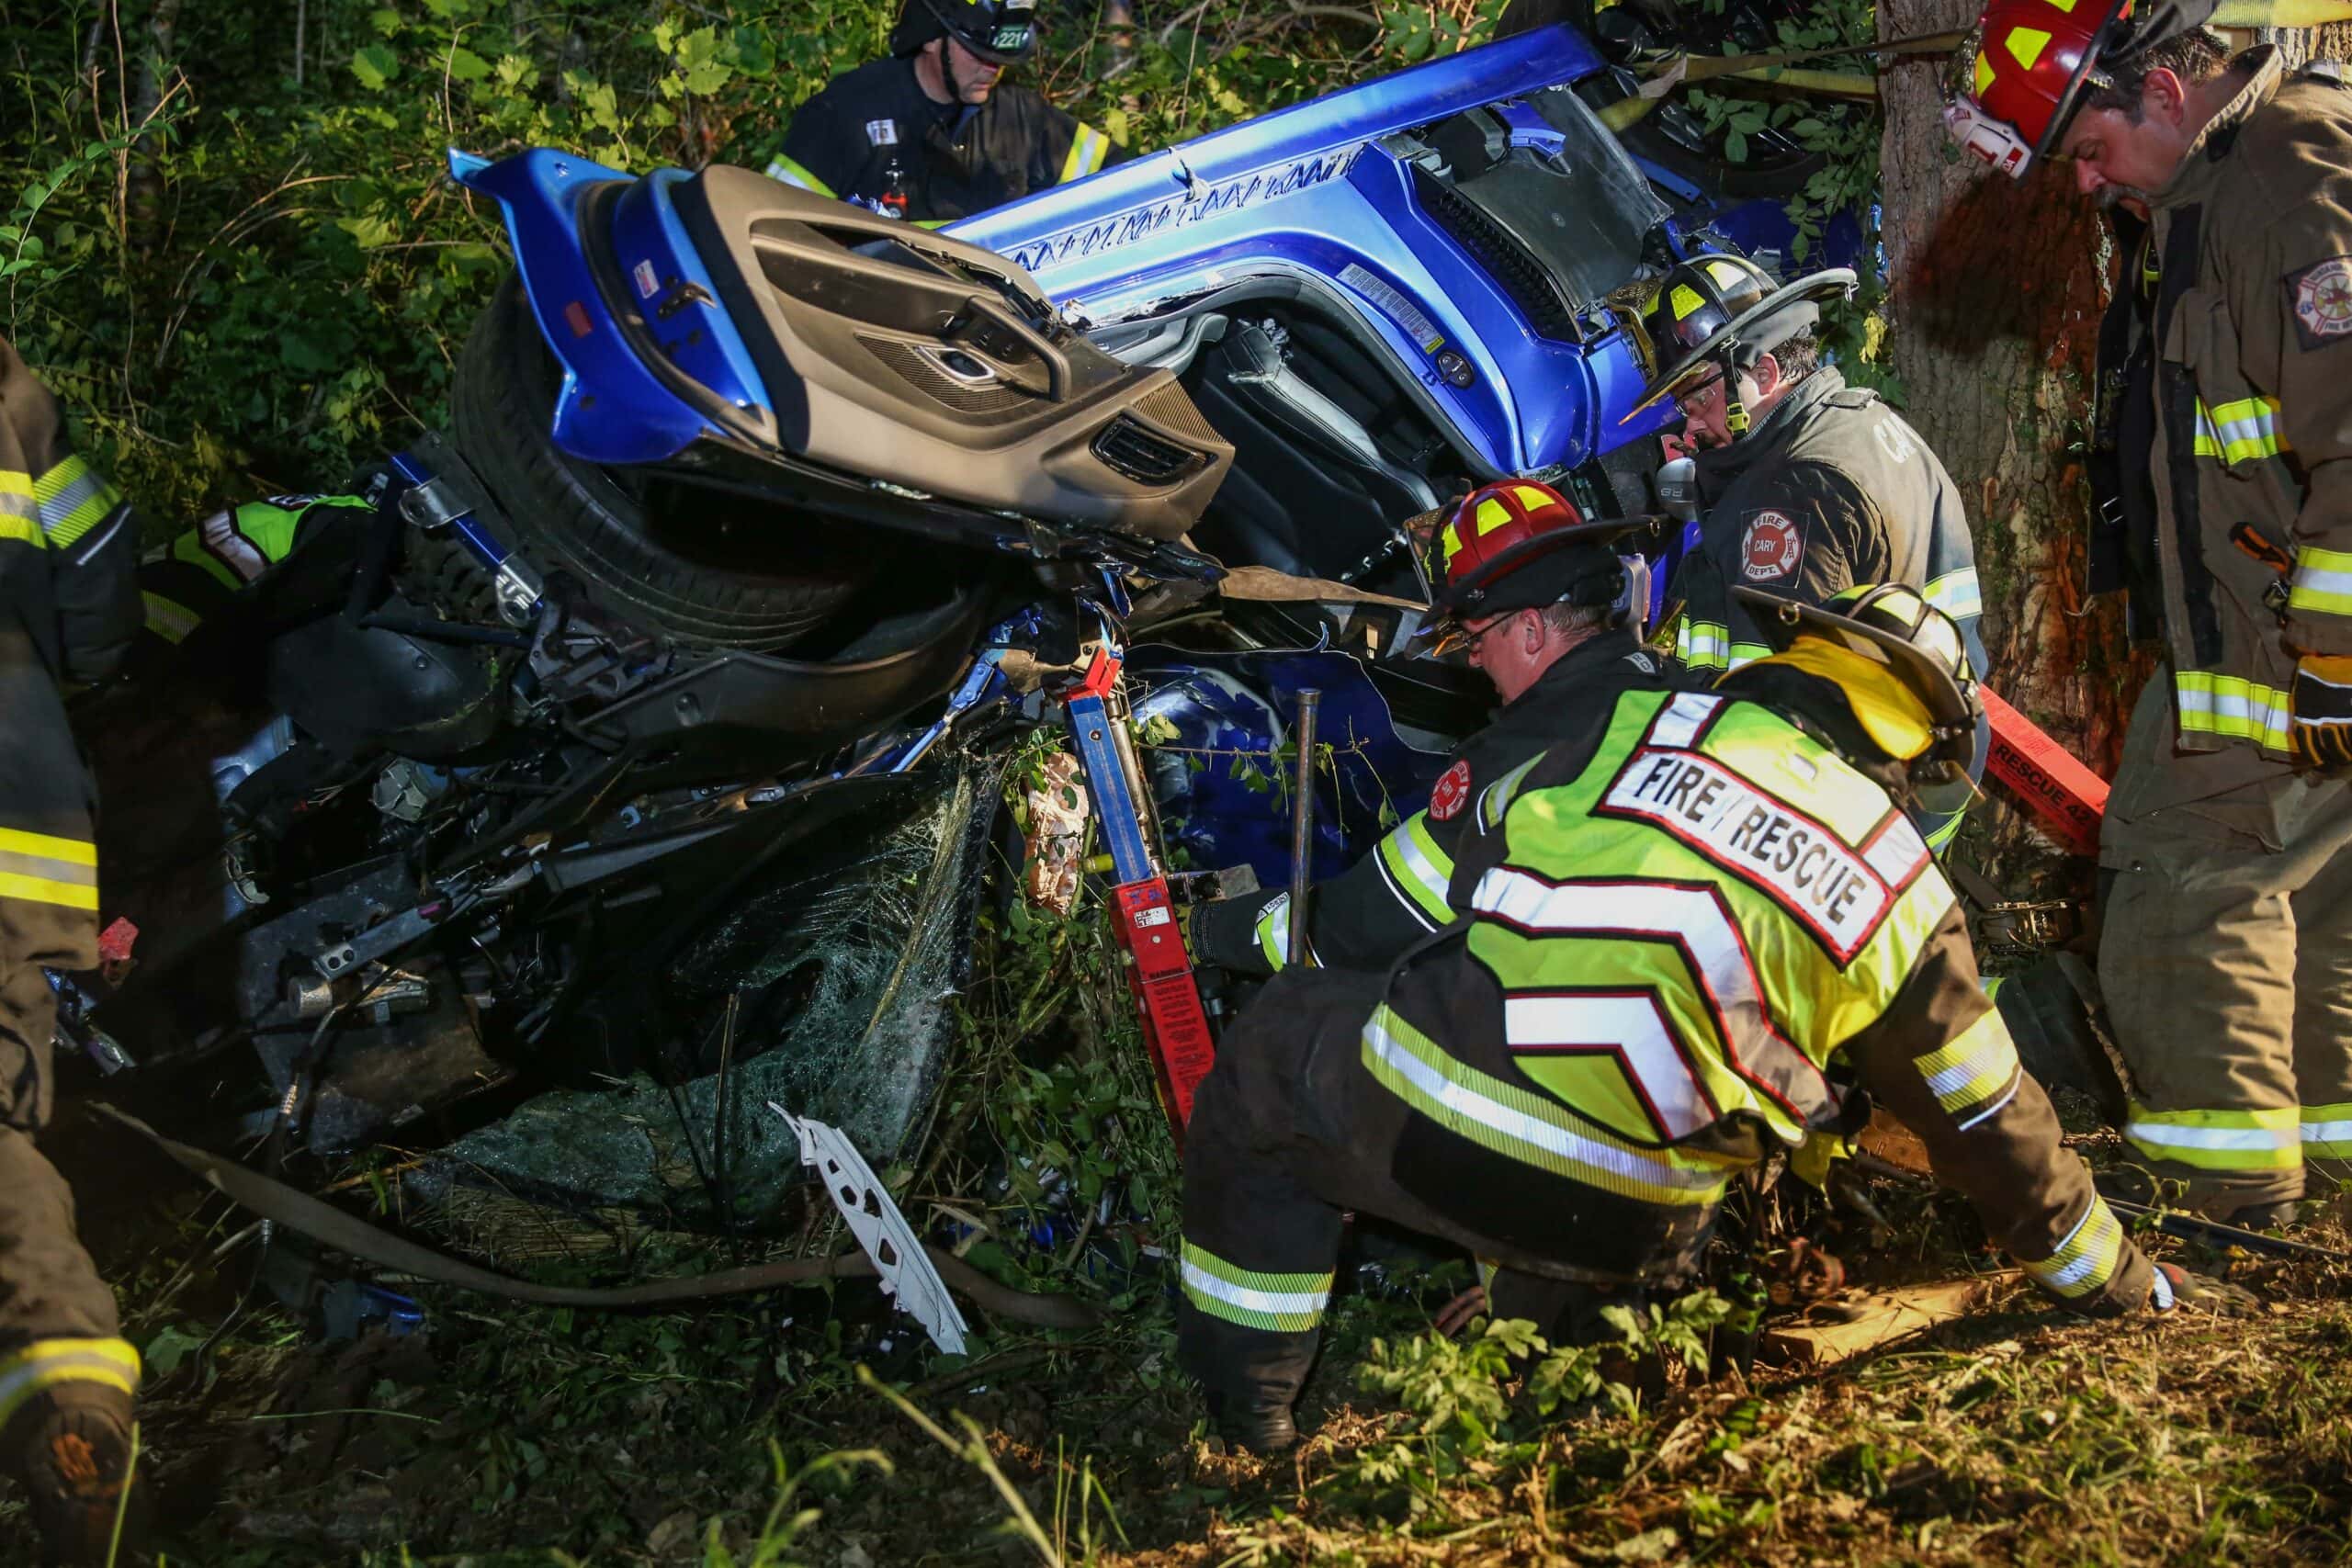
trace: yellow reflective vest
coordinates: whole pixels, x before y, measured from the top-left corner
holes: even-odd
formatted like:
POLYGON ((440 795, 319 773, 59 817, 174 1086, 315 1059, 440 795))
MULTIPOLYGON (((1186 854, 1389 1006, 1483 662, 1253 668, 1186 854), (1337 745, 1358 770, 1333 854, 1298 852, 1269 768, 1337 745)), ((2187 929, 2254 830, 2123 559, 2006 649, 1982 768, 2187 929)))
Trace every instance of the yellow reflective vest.
POLYGON ((1412 1111, 1394 1167, 1399 1183, 1463 1223, 1527 1247, 1531 1213, 1606 1213, 1607 1224, 1578 1228, 1575 1247, 1633 1274, 1645 1239, 1671 1230, 1676 1212, 1717 1201, 1730 1178, 1770 1151, 1831 1133, 1856 1080, 1923 1137, 1943 1175, 1973 1197, 1993 1235, 2060 1296, 2085 1306, 2136 1305, 2146 1294, 2149 1272, 2060 1140, 2056 1120, 1982 992, 1951 890, 1897 801, 1824 744, 1770 707, 1715 693, 1629 693, 1601 738, 1539 759, 1482 805, 1502 830, 1467 842, 1456 875, 1472 879, 1465 929, 1407 960, 1361 1035, 1363 1066, 1412 1111))

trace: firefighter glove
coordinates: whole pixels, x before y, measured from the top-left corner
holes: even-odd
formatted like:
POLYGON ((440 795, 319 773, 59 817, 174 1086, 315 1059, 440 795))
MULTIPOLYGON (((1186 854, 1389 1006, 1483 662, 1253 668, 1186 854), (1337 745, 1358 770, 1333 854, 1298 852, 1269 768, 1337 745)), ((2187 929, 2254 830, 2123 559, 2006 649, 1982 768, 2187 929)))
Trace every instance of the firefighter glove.
POLYGON ((2231 1315, 2245 1315, 2260 1311, 2260 1299, 2244 1287, 2187 1270, 2175 1264, 2160 1262, 2154 1264, 2155 1271, 2149 1305, 2160 1314, 2184 1308, 2197 1312, 2231 1315))
POLYGON ((2292 751, 2298 762, 2331 773, 2352 771, 2352 658, 2306 654, 2299 662, 2290 696, 2292 751))

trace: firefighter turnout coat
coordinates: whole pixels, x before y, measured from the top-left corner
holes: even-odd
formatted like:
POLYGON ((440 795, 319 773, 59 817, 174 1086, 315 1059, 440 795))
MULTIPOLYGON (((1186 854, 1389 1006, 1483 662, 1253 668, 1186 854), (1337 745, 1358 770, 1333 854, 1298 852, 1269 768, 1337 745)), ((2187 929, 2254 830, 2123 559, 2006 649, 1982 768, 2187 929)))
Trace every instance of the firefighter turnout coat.
POLYGON ((1027 86, 1000 81, 981 105, 937 104, 922 89, 911 56, 877 60, 837 76, 797 110, 767 175, 817 194, 889 209, 912 220, 934 225, 978 213, 1040 190, 1086 176, 1127 155, 1102 132, 1074 118, 1027 86))
POLYGON ((1767 1155, 1838 1125, 1847 1075, 1925 1140, 1940 1176, 1971 1197, 1992 1236, 2046 1290, 2080 1311, 2120 1313, 2146 1302, 2153 1272, 2093 1186, 1982 989, 1955 898, 1918 832, 1884 790, 1774 709, 1719 694, 1629 692, 1600 725, 1563 742, 1476 803, 1486 835, 1464 842, 1454 871, 1467 922, 1425 942, 1386 974, 1279 976, 1223 1043, 1187 1133, 1180 1351, 1214 1395, 1261 1408, 1296 1392, 1329 1291, 1342 1206, 1440 1234, 1510 1268, 1558 1277, 1669 1283, 1692 1269, 1727 1182, 1767 1155))
MULTIPOLYGON (((1622 629, 1603 632, 1569 649, 1485 728, 1460 746, 1432 788, 1428 804, 1386 834, 1373 852, 1344 874, 1314 888, 1309 897, 1307 950, 1315 963, 1339 968, 1378 969, 1462 912, 1449 901, 1458 840, 1476 830, 1476 798, 1558 740, 1590 723, 1577 715, 1605 714, 1624 691, 1666 689, 1665 661, 1622 629)), ((1265 897, 1221 900, 1200 909, 1192 932, 1195 958, 1243 975, 1269 975, 1282 967, 1288 951, 1291 897, 1286 891, 1265 897)))
POLYGON ((2284 75, 2276 51, 2264 46, 2233 62, 2240 87, 2192 142, 2173 179, 2151 197, 2151 223, 2102 339, 2100 430, 2114 453, 2094 546, 2093 587, 2129 586, 2135 634, 2161 637, 2166 660, 2136 706, 2102 828, 2103 907, 2099 977, 2135 1089, 2125 1134, 2139 1157, 2193 1205, 2222 1216, 2301 1197, 2309 1161, 2352 1170, 2352 780, 2295 773, 2289 699, 2300 652, 2352 655, 2352 93, 2327 77, 2284 75))
POLYGON ((2156 571, 2142 587, 2142 625, 2160 625, 2168 654, 2179 749, 2194 752, 2242 749, 2283 761, 2289 754, 2288 697, 2297 654, 2352 655, 2352 90, 2318 75, 2285 79, 2273 48, 2243 56, 2252 80, 2201 131, 2172 182, 2155 195, 2142 269, 2153 286, 2155 414, 2147 460, 2157 512, 2145 522, 2156 571))
POLYGON ((6 341, 0 341, 0 725, 6 740, 0 748, 0 1431, 44 1389, 69 1382, 133 1393, 140 1365, 134 1349, 118 1337, 116 1304, 74 1235, 72 1194, 33 1143, 50 1113, 55 1002, 42 968, 87 969, 97 966, 98 902, 92 787, 65 714, 61 684, 106 675, 129 649, 141 624, 134 579, 138 523, 115 489, 68 447, 57 403, 6 341))
POLYGON ((1985 661, 1977 629, 1981 604, 1971 536, 1960 492, 1926 443, 1871 390, 1849 387, 1834 367, 1812 371, 1745 436, 1723 447, 1694 453, 1703 512, 1702 543, 1677 573, 1676 589, 1685 604, 1676 653, 1694 671, 1723 671, 1763 656, 1769 649, 1729 589, 1742 584, 1816 604, 1859 582, 1906 583, 1960 624, 1974 667, 1982 675, 1985 661))

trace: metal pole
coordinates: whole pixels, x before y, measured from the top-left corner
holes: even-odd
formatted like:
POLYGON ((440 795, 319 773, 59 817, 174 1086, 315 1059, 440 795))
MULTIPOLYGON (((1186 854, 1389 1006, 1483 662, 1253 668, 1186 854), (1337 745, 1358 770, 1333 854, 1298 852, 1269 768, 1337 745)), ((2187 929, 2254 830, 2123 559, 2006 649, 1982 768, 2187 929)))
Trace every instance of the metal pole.
POLYGON ((1306 907, 1310 884, 1315 808, 1313 768, 1319 695, 1318 689, 1301 689, 1297 694, 1297 715, 1294 731, 1296 751, 1292 828, 1292 857, 1286 964, 1295 966, 1304 963, 1307 957, 1306 907))

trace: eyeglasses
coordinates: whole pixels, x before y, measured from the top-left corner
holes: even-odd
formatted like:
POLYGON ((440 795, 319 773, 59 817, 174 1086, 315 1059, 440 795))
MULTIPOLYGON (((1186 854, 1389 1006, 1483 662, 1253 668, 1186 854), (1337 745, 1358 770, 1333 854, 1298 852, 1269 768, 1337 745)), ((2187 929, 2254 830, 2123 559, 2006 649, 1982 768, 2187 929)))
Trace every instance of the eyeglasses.
POLYGON ((1699 418, 1719 400, 1723 386, 1723 377, 1719 372, 1688 390, 1675 394, 1675 400, 1678 408, 1686 418, 1699 418))
POLYGON ((1513 620, 1518 612, 1507 612, 1475 626, 1459 620, 1450 623, 1433 636, 1428 646, 1428 656, 1440 658, 1462 649, 1475 658, 1483 640, 1490 634, 1513 620))

